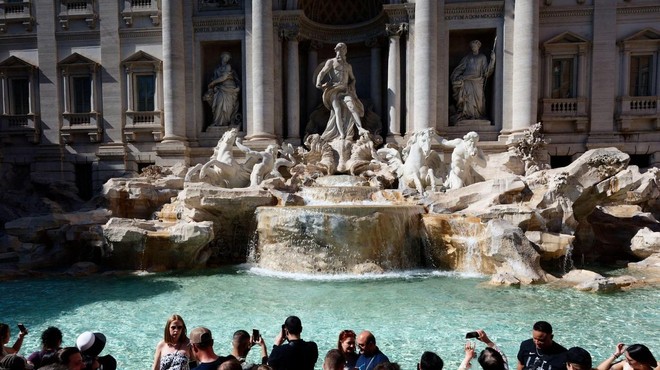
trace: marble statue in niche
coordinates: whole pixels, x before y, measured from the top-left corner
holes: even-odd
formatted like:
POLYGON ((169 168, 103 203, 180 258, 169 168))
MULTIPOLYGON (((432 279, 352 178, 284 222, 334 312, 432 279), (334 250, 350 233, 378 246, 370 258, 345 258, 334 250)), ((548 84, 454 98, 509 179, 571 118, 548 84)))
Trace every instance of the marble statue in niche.
POLYGON ((221 61, 215 69, 211 81, 208 85, 208 90, 204 95, 203 100, 209 104, 212 110, 213 115, 213 120, 210 127, 231 126, 240 124, 241 118, 239 111, 240 80, 235 72, 229 63, 231 55, 228 51, 221 54, 221 61))
POLYGON ((356 93, 355 78, 352 67, 346 59, 347 47, 345 43, 338 43, 335 48, 336 57, 327 60, 316 79, 316 87, 323 90, 323 103, 330 112, 330 117, 327 123, 326 128, 321 137, 325 141, 331 141, 337 138, 353 140, 356 126, 359 134, 367 132, 363 127, 361 119, 364 114, 364 106, 358 98, 356 93))
POLYGON ((477 120, 486 118, 486 109, 485 88, 487 79, 491 76, 494 70, 496 57, 494 49, 491 51, 490 60, 484 54, 480 52, 481 44, 480 40, 474 40, 470 42, 471 52, 463 58, 458 66, 451 72, 450 79, 452 84, 453 96, 456 103, 456 115, 451 119, 455 122, 463 120, 477 120))

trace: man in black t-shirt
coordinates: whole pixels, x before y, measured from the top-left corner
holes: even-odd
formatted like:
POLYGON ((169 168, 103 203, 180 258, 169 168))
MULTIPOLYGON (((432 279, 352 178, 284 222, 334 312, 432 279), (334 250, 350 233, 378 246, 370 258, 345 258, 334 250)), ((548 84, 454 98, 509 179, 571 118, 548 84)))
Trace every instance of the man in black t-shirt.
POLYGON ((268 360, 268 364, 275 370, 313 370, 318 357, 318 348, 315 342, 311 341, 307 342, 301 339, 302 326, 301 321, 297 316, 289 316, 282 327, 282 331, 274 340, 274 345, 268 360), (290 343, 284 344, 285 338, 290 343))
POLYGON ((532 334, 532 338, 522 342, 517 356, 518 360, 517 370, 566 370, 566 360, 565 355, 567 351, 564 347, 553 341, 552 326, 547 322, 543 321, 539 321, 534 324, 532 334))

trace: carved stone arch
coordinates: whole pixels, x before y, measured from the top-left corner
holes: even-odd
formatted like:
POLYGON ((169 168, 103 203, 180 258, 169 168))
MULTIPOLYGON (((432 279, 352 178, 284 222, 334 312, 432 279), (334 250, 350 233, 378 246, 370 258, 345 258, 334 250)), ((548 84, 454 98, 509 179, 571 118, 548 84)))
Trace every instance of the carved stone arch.
POLYGON ((303 10, 307 18, 317 23, 329 25, 346 25, 367 22, 379 16, 383 10, 382 0, 341 1, 331 0, 297 0, 299 9, 303 10))

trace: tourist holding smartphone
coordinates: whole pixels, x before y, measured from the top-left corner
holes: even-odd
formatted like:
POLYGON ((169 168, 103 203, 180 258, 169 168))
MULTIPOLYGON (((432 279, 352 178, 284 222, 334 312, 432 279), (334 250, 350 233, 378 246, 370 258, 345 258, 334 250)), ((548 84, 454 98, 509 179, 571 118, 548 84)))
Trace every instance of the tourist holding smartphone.
POLYGON ((14 354, 19 352, 23 342, 24 336, 28 334, 27 330, 23 324, 19 324, 19 331, 17 340, 14 342, 13 346, 9 347, 6 345, 9 343, 11 336, 11 331, 9 325, 0 322, 0 338, 2 346, 2 353, 0 356, 0 358, 10 354, 14 354))

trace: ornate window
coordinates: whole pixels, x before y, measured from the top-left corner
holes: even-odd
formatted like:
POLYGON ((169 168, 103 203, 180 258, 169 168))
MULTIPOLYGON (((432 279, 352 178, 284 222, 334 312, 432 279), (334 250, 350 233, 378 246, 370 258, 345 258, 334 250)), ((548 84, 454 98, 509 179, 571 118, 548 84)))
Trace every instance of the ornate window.
POLYGON ((36 75, 37 69, 34 65, 14 56, 12 56, 0 63, 0 73, 2 101, 2 114, 0 118, 0 132, 3 136, 16 135, 27 135, 29 141, 35 143, 39 141, 39 126, 37 123, 38 117, 35 111, 37 106, 35 96, 36 75))
POLYGON ((136 18, 150 18, 153 25, 158 26, 161 20, 160 0, 124 0, 124 6, 122 12, 122 16, 127 26, 132 26, 136 18))
POLYGON ((0 32, 6 32, 9 24, 21 24, 25 27, 27 31, 31 32, 35 23, 35 19, 33 16, 31 11, 32 7, 32 1, 26 0, 0 0, 0 32))
POLYGON ((95 29, 98 18, 98 14, 95 8, 95 0, 60 0, 60 9, 58 17, 61 27, 66 30, 70 28, 70 23, 77 21, 84 21, 90 29, 95 29))
POLYGON ((146 134, 152 137, 155 142, 162 139, 164 132, 162 117, 162 61, 142 51, 139 51, 122 62, 125 69, 127 97, 125 117, 124 136, 127 141, 134 141, 146 134))
POLYGON ((587 111, 587 54, 589 50, 589 42, 580 36, 569 32, 565 32, 546 41, 543 46, 545 60, 542 117, 545 131, 585 131, 588 120, 587 111))
POLYGON ((622 131, 660 130, 660 99, 658 91, 660 83, 659 69, 660 65, 660 32, 653 29, 645 29, 619 42, 619 46, 622 53, 622 84, 623 90, 618 100, 618 113, 617 121, 622 131))
POLYGON ((61 84, 63 91, 62 123, 61 136, 66 143, 71 143, 76 135, 88 135, 90 142, 99 142, 102 137, 102 124, 98 107, 100 103, 98 95, 98 86, 100 66, 99 64, 77 53, 74 53, 60 62, 58 66, 61 74, 61 84))

